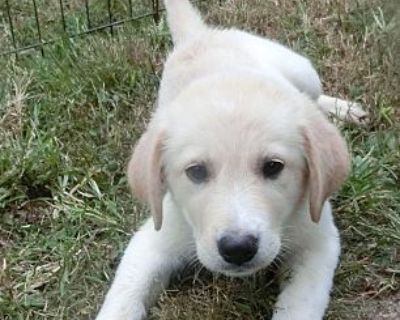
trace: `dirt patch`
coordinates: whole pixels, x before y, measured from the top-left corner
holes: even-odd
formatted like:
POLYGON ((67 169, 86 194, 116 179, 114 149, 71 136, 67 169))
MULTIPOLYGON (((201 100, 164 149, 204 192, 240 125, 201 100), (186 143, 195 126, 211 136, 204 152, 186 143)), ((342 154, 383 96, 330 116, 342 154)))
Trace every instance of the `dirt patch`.
POLYGON ((372 304, 369 314, 371 315, 366 320, 400 320, 400 292, 399 292, 393 296, 388 297, 377 302, 372 304))

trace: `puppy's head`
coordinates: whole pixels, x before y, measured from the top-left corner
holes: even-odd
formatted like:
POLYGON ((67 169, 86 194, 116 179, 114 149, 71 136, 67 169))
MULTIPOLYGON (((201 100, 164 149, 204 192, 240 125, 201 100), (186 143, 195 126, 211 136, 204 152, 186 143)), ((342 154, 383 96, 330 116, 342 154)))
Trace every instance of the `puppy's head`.
POLYGON ((227 77, 216 77, 197 82, 189 87, 169 106, 161 106, 136 147, 129 166, 128 175, 133 192, 150 204, 157 230, 162 226, 162 199, 165 192, 170 192, 173 200, 193 230, 199 260, 209 269, 231 275, 243 275, 251 273, 271 263, 280 251, 283 232, 288 221, 304 207, 309 211, 311 220, 318 223, 324 202, 331 193, 337 190, 345 179, 348 169, 348 156, 345 144, 337 131, 307 98, 296 92, 287 93, 279 90, 261 78, 244 75, 234 79, 227 77))

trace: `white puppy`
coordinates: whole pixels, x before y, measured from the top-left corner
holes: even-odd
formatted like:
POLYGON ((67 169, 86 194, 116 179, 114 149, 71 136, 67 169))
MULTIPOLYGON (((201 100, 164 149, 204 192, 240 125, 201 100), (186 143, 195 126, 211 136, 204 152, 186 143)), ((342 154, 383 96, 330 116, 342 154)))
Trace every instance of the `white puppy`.
POLYGON ((336 129, 321 111, 336 113, 341 118, 354 121, 365 115, 357 105, 351 113, 351 103, 322 95, 319 77, 307 59, 276 43, 238 30, 216 30, 205 25, 198 13, 187 0, 166 0, 168 20, 175 46, 166 62, 159 94, 159 105, 146 131, 137 144, 128 168, 129 181, 134 193, 149 204, 153 216, 155 229, 150 220, 134 235, 124 255, 97 319, 106 320, 136 320, 145 318, 147 309, 167 285, 171 274, 196 256, 202 264, 210 270, 232 276, 249 275, 269 265, 279 255, 287 253, 292 272, 289 281, 285 284, 276 304, 273 319, 321 320, 328 304, 332 281, 340 250, 339 239, 327 198, 341 186, 348 172, 349 158, 345 143, 336 129))

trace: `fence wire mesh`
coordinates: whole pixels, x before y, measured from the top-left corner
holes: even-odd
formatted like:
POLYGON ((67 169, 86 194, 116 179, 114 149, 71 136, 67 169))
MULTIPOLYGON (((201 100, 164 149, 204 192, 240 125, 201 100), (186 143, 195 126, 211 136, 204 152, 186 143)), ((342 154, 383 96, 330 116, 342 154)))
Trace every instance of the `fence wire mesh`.
POLYGON ((128 22, 140 20, 151 16, 157 23, 159 19, 160 9, 160 0, 59 0, 5 0, 0 8, 0 32, 0 55, 18 55, 26 51, 36 49, 45 55, 44 46, 55 42, 64 37, 73 38, 104 30, 113 35, 115 28, 128 22))

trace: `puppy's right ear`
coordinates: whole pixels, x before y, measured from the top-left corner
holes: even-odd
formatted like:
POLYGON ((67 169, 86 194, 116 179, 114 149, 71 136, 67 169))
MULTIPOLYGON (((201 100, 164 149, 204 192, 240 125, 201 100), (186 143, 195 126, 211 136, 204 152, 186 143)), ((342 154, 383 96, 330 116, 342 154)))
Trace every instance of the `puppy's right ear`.
POLYGON ((135 147, 127 170, 129 184, 134 195, 149 205, 153 217, 155 229, 160 230, 162 223, 162 202, 164 194, 164 190, 162 172, 162 159, 163 133, 152 126, 151 125, 141 137, 135 147))

